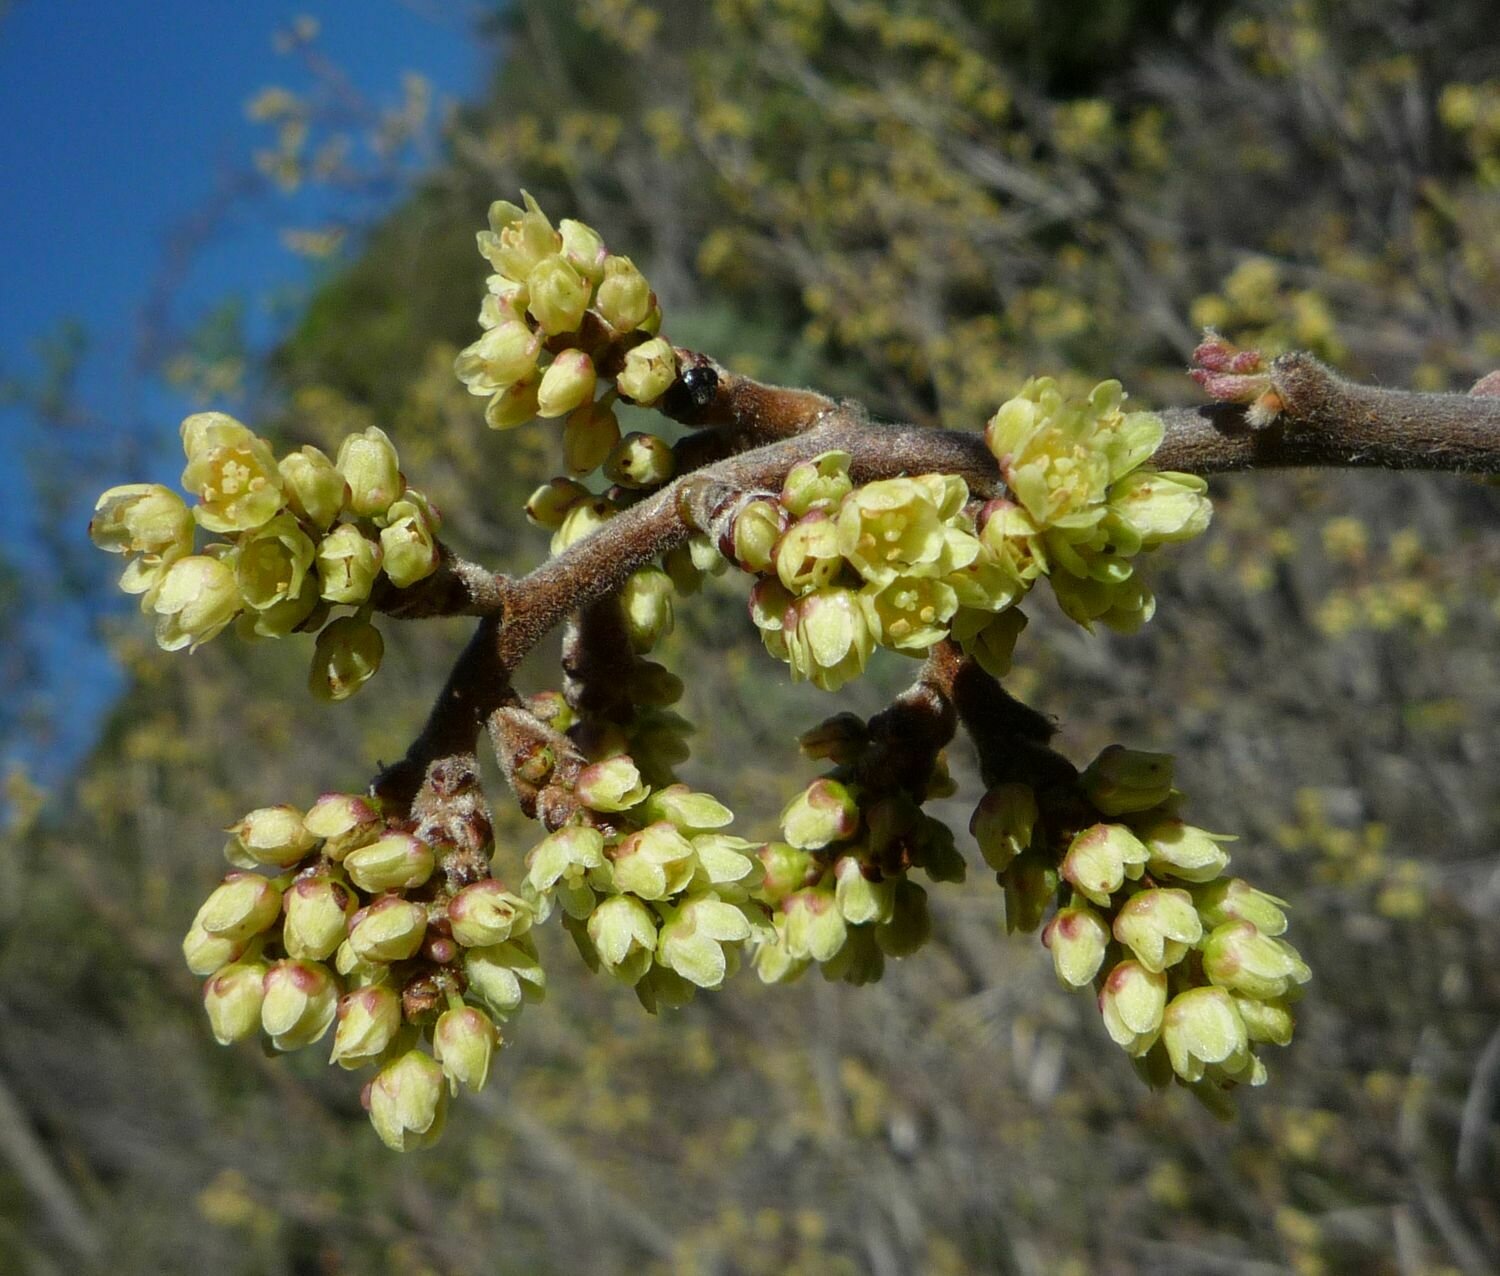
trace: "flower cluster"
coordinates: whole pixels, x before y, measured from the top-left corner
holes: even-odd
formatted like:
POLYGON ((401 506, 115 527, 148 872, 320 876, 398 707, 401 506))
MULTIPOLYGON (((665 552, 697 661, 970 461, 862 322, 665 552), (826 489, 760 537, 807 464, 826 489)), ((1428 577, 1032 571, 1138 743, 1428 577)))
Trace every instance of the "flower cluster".
POLYGON ((629 258, 608 253, 597 231, 581 222, 563 218, 556 229, 530 196, 523 193, 524 208, 498 200, 489 209, 489 229, 478 234, 478 248, 494 269, 479 316, 483 335, 458 355, 454 370, 472 394, 486 398, 485 421, 496 430, 512 429, 536 417, 564 419, 563 448, 567 471, 580 477, 604 465, 612 480, 628 487, 652 486, 662 458, 644 434, 622 438, 613 404, 621 400, 649 407, 658 401, 678 377, 677 360, 671 344, 659 336, 662 314, 647 280, 629 258), (596 398, 602 379, 615 383, 596 398))
POLYGON ((223 1045, 264 1033, 276 1051, 308 1048, 333 1031, 331 1061, 346 1069, 378 1068, 363 1095, 380 1139, 399 1151, 435 1142, 444 1122, 449 1089, 482 1089, 501 1039, 499 1027, 545 993, 545 977, 530 935, 532 907, 490 874, 487 818, 475 816, 467 846, 440 842, 425 828, 388 821, 375 799, 333 793, 303 812, 287 805, 254 810, 229 829, 225 855, 234 869, 201 906, 182 947, 190 970, 207 978, 203 997, 213 1032, 223 1045))
POLYGON ((1287 928, 1283 902, 1223 873, 1229 864, 1223 838, 1180 819, 1181 794, 1172 789, 1172 758, 1113 747, 1098 756, 1065 795, 1039 793, 1026 783, 1012 781, 992 786, 976 809, 970 828, 1004 889, 1010 929, 1035 930, 1055 900, 1059 905, 1041 933, 1060 981, 1073 988, 1094 986, 1106 1030, 1154 1085, 1175 1077, 1211 1106, 1220 1109, 1234 1084, 1263 1084, 1267 1073, 1254 1048, 1263 1044, 1286 1045, 1295 1026, 1291 1009, 1310 973, 1294 948, 1280 937, 1287 928))
POLYGON ((89 533, 98 547, 128 556, 120 588, 141 596, 141 610, 156 617, 156 640, 164 650, 194 649, 234 623, 243 638, 282 637, 294 632, 318 633, 309 684, 315 696, 336 701, 353 694, 377 670, 384 646, 369 618, 371 593, 380 577, 403 589, 431 575, 440 564, 439 513, 421 493, 408 487, 391 440, 375 426, 344 438, 334 461, 310 445, 277 459, 267 441, 227 414, 206 411, 186 418, 180 430, 187 461, 181 485, 197 499, 193 507, 162 484, 129 484, 108 489, 98 500, 89 533), (226 537, 195 550, 195 530, 226 537), (339 605, 354 608, 352 614, 331 615, 339 605))

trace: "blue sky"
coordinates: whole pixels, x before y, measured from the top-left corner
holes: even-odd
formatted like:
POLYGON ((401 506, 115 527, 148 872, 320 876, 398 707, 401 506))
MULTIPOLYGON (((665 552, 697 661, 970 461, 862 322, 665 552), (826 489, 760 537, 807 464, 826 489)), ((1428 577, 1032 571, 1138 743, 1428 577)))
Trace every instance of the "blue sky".
MULTIPOLYGON (((144 420, 169 441, 179 418, 193 406, 133 367, 142 312, 180 227, 207 207, 225 182, 248 169, 254 148, 268 144, 269 131, 245 118, 245 102, 266 85, 307 86, 307 74, 273 47, 274 34, 302 14, 318 19, 317 49, 345 74, 353 89, 378 105, 397 104, 402 72, 417 71, 432 81, 439 102, 473 95, 484 83, 489 53, 466 26, 473 6, 454 0, 262 0, 19 0, 0 2, 0 371, 27 376, 36 372, 35 341, 68 319, 83 322, 92 339, 79 386, 87 407, 123 428, 144 420)), ((320 268, 285 250, 279 228, 317 225, 330 211, 351 212, 325 191, 234 202, 170 292, 175 318, 190 320, 230 294, 243 298, 248 331, 259 346, 268 345, 287 315, 286 298, 306 289, 320 268)), ((33 613, 49 626, 50 665, 72 678, 89 671, 70 693, 103 702, 110 684, 102 659, 73 616, 49 616, 40 596, 33 613)), ((6 501, 0 533, 24 561, 37 561, 35 504, 6 501)), ((11 456, 34 441, 37 425, 28 413, 0 405, 0 447, 11 456)), ((173 480, 174 458, 163 450, 158 473, 113 475, 108 481, 173 480)), ((389 188, 351 210, 366 219, 400 192, 389 188)))

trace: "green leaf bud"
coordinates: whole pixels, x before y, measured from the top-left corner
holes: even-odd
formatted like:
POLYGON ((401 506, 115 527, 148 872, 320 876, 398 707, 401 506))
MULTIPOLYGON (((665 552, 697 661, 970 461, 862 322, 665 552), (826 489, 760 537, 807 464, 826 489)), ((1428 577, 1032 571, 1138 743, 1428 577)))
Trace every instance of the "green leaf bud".
POLYGON ((1016 857, 997 878, 1004 891, 1007 933, 1032 932, 1040 925, 1043 916, 1056 895, 1059 885, 1059 870, 1043 855, 1027 850, 1016 857))
POLYGON ((585 223, 571 219, 562 219, 558 226, 562 242, 562 255, 580 276, 596 284, 602 277, 607 254, 603 241, 598 232, 585 223))
POLYGON ((1203 883, 1217 878, 1228 864, 1230 858, 1218 843, 1234 840, 1231 836, 1213 834, 1175 819, 1153 818, 1136 825, 1136 831, 1150 851, 1149 871, 1156 875, 1174 877, 1188 882, 1203 883))
POLYGON ((1112 744, 1100 753, 1081 776, 1081 784, 1088 799, 1105 815, 1114 816, 1143 812, 1165 801, 1171 794, 1173 765, 1171 755, 1133 750, 1112 744))
POLYGON ((1020 782, 1009 782, 990 787, 977 805, 968 826, 987 864, 997 872, 1003 872, 1015 858, 1030 845, 1039 814, 1034 792, 1030 786, 1020 782))
POLYGON ((633 987, 637 998, 648 1013, 655 1015, 662 1009, 678 1009, 690 1003, 696 995, 697 987, 676 972, 659 964, 653 965, 633 987))
POLYGON ((347 936, 349 922, 359 906, 353 893, 342 883, 322 874, 299 879, 285 893, 286 918, 283 930, 283 942, 289 956, 304 960, 322 961, 333 955, 347 936))
POLYGON ((676 354, 669 342, 658 336, 628 351, 616 382, 620 394, 638 405, 648 407, 654 404, 676 380, 677 374, 676 354))
POLYGON ((1250 922, 1264 935, 1279 936, 1287 930, 1286 901, 1258 890, 1242 879, 1234 878, 1213 882, 1193 889, 1192 893, 1205 926, 1215 928, 1229 921, 1240 920, 1250 922))
POLYGON ((839 858, 834 866, 836 904, 845 921, 851 925, 885 922, 890 920, 894 910, 896 879, 882 877, 872 868, 868 868, 855 857, 847 855, 839 858))
POLYGON ((383 567, 387 576, 396 587, 405 588, 432 574, 439 565, 440 553, 429 514, 424 507, 410 500, 400 500, 391 505, 387 515, 389 521, 380 534, 383 567))
POLYGON ((1069 987, 1082 988, 1092 982, 1102 965, 1109 940, 1109 928, 1099 914, 1084 904, 1059 910, 1042 932, 1042 942, 1050 950, 1057 978, 1069 987))
POLYGON ((624 838, 610 853, 613 864, 613 879, 616 890, 629 892, 647 900, 664 900, 686 889, 692 880, 697 866, 693 845, 677 828, 665 821, 658 821, 624 838))
POLYGON ((303 859, 316 843, 316 839, 306 828, 301 811, 289 804, 255 809, 224 831, 232 835, 225 849, 226 860, 238 867, 248 868, 258 864, 282 868, 290 867, 303 859))
POLYGON ((385 891, 414 889, 427 881, 435 868, 435 856, 431 846, 413 835, 396 832, 385 835, 374 842, 347 853, 342 865, 356 886, 366 893, 377 894, 385 891))
POLYGON ((580 802, 592 810, 607 813, 628 810, 644 800, 648 792, 633 761, 627 756, 620 755, 591 764, 582 770, 575 785, 575 794, 580 802))
POLYGON ((854 837, 860 826, 860 811, 855 796, 841 782, 825 777, 814 781, 788 804, 781 813, 780 824, 786 841, 794 847, 805 850, 818 848, 854 837))
POLYGON ((456 1095, 460 1084, 477 1093, 482 1090, 487 1082, 492 1059, 499 1042, 498 1032, 492 1020, 481 1011, 464 1005, 447 1010, 439 1018, 433 1033, 434 1053, 448 1079, 451 1092, 456 1095))
POLYGON ((575 476, 588 474, 606 462, 620 441, 620 432, 617 418, 607 398, 596 401, 587 400, 567 414, 563 432, 563 452, 565 468, 575 476))
POLYGON ((282 458, 278 466, 288 502, 293 512, 321 531, 326 531, 342 511, 348 499, 349 491, 347 482, 331 460, 319 448, 306 445, 282 458))
POLYGON ((590 283, 561 254, 543 258, 534 266, 527 279, 530 312, 545 333, 552 336, 576 332, 588 307, 592 289, 590 283))
POLYGON ((652 965, 657 943, 657 920, 648 906, 632 895, 615 895, 601 902, 588 918, 587 933, 597 952, 601 965, 611 974, 628 984, 636 984, 652 965))
POLYGON ((850 454, 840 451, 829 451, 797 464, 789 470, 782 490, 780 503, 796 519, 816 510, 835 511, 854 486, 848 472, 851 459, 850 454))
POLYGON ((596 386, 597 378, 592 359, 582 350, 571 349, 560 352, 543 373, 537 392, 537 415, 543 418, 553 418, 565 416, 592 399, 596 386))
POLYGON ((594 497, 577 503, 570 508, 551 540, 550 551, 555 557, 605 524, 617 511, 613 503, 606 497, 594 497))
POLYGON ((189 930, 181 944, 183 955, 190 972, 200 976, 210 976, 231 962, 236 962, 247 951, 248 941, 231 939, 210 934, 195 923, 189 930))
POLYGON ((1020 635, 1028 625, 1028 617, 1016 606, 994 614, 961 608, 953 618, 951 633, 963 650, 994 678, 1002 678, 1010 672, 1015 648, 1020 635))
POLYGON ((1122 825, 1099 823, 1084 830, 1073 838, 1061 864, 1061 876, 1083 896, 1101 907, 1108 907, 1112 893, 1121 889, 1127 877, 1137 878, 1149 857, 1147 849, 1129 829, 1122 825))
POLYGON ((724 945, 742 942, 750 938, 751 928, 743 912, 733 904, 725 902, 712 893, 691 895, 669 913, 659 932, 656 953, 658 962, 698 987, 712 989, 720 988, 731 967, 724 945))
POLYGON ((495 393, 489 400, 485 408, 484 417, 487 427, 497 431, 510 430, 525 424, 535 418, 539 412, 539 401, 540 375, 529 377, 495 393))
POLYGON ((850 763, 858 759, 867 749, 869 742, 869 732, 864 720, 852 712, 844 711, 830 717, 802 734, 798 740, 799 749, 809 760, 829 760, 836 765, 850 763))
POLYGON ((512 940, 502 944, 465 950, 463 968, 468 981, 470 994, 478 998, 503 1019, 519 1011, 524 1003, 541 1001, 545 994, 545 974, 534 952, 521 942, 512 940))
POLYGON ((321 796, 307 812, 303 822, 308 833, 324 840, 323 853, 332 860, 341 861, 349 851, 374 841, 383 827, 378 806, 373 800, 360 795, 333 793, 321 796))
POLYGON ((1147 970, 1163 971, 1181 961, 1188 949, 1202 938, 1202 926, 1189 893, 1180 889, 1153 888, 1134 893, 1119 910, 1113 922, 1113 934, 1116 940, 1128 947, 1147 970))
POLYGON ((627 689, 633 704, 650 707, 664 707, 676 703, 682 698, 684 687, 682 679, 661 665, 649 660, 639 660, 634 662, 627 676, 627 689))
POLYGON ((111 487, 98 498, 89 528, 90 537, 99 548, 115 553, 143 555, 155 563, 171 562, 192 550, 194 524, 192 514, 180 496, 160 484, 132 484, 111 487))
POLYGON ((567 514, 573 507, 591 498, 591 494, 588 489, 571 478, 557 477, 534 490, 525 507, 526 516, 535 526, 554 531, 561 527, 567 514))
MULTIPOLYGON (((604 865, 604 836, 596 829, 582 824, 571 824, 555 831, 530 851, 526 858, 528 884, 539 894, 549 893, 560 884, 582 885, 588 872, 604 865)), ((614 759, 610 761, 623 761, 629 766, 629 759, 614 759)))
POLYGON ((843 566, 836 523, 824 511, 816 511, 803 517, 789 527, 774 547, 773 558, 777 574, 783 584, 793 595, 831 584, 843 566))
POLYGON ((848 929, 846 921, 838 906, 835 891, 824 887, 814 887, 795 892, 782 901, 781 907, 786 917, 784 941, 792 958, 825 962, 831 960, 843 946, 847 938, 848 929))
POLYGON ((199 413, 184 420, 181 432, 189 461, 181 476, 182 487, 196 496, 199 502, 193 513, 198 522, 209 531, 223 533, 243 531, 262 525, 281 509, 283 502, 283 482, 270 446, 236 420, 222 413, 199 413))
POLYGON ((931 935, 932 925, 927 893, 921 885, 902 877, 896 884, 892 913, 890 920, 875 926, 875 936, 881 950, 890 957, 901 958, 913 954, 925 944, 931 935))
POLYGON ((272 926, 280 916, 282 903, 281 893, 274 883, 259 874, 238 871, 227 876, 200 907, 193 925, 211 935, 237 941, 247 940, 272 926))
POLYGON ((382 1142, 393 1151, 404 1152, 432 1146, 440 1136, 445 1123, 448 1098, 441 1066, 421 1049, 412 1049, 385 1066, 369 1088, 369 1111, 371 1122, 382 1142))
POLYGON ((336 618, 318 634, 309 675, 309 690, 318 699, 337 702, 352 696, 377 672, 383 655, 383 639, 373 624, 354 616, 336 618))
POLYGON ((1263 1000, 1284 997, 1310 978, 1310 971, 1295 949, 1283 940, 1264 935, 1249 921, 1230 921, 1217 926, 1209 936, 1203 950, 1203 971, 1211 982, 1234 993, 1263 1000))
MULTIPOLYGON (((845 587, 829 586, 813 590, 795 601, 784 612, 781 638, 794 680, 806 679, 824 691, 834 691, 863 672, 875 644, 875 637, 859 595, 845 587)), ((764 640, 768 631, 761 625, 764 640)))
POLYGON ((223 561, 203 555, 191 555, 176 560, 163 573, 154 595, 149 597, 151 608, 156 614, 156 641, 163 650, 174 651, 186 647, 192 651, 222 631, 241 609, 241 599, 233 571, 223 561))
POLYGON ((405 490, 405 481, 400 472, 396 449, 387 435, 377 427, 369 426, 361 433, 348 435, 342 440, 337 455, 336 467, 349 485, 348 508, 361 518, 383 515, 405 490))
POLYGON ((503 942, 528 930, 532 921, 532 910, 522 898, 506 890, 502 883, 494 879, 485 879, 463 887, 448 903, 447 914, 453 939, 465 947, 481 947, 503 942))
POLYGON ((347 1070, 353 1070, 378 1061, 394 1040, 401 1026, 402 1017, 400 997, 394 989, 384 984, 375 984, 349 992, 339 1001, 333 1046, 330 1061, 347 1070))
POLYGON ((1169 1003, 1164 1014, 1162 1035, 1173 1070, 1183 1080, 1190 1083, 1202 1080, 1209 1065, 1219 1065, 1229 1072, 1236 1071, 1248 1059, 1248 1039, 1245 1026, 1228 993, 1218 987, 1197 987, 1178 994, 1169 1003))
POLYGON ((1106 978, 1099 996, 1099 1005, 1105 1026, 1112 1040, 1134 1058, 1144 1055, 1159 1038, 1167 1001, 1168 981, 1164 973, 1151 971, 1137 961, 1128 960, 1115 965, 1106 978))
POLYGON ((260 1031, 264 980, 269 968, 262 962, 238 962, 223 967, 205 982, 203 991, 204 1005, 214 1037, 222 1046, 252 1037, 260 1031))
POLYGON ((381 545, 368 537, 354 524, 341 524, 320 541, 315 554, 322 598, 332 603, 358 605, 367 598, 380 570, 383 554, 381 545))
POLYGON ((276 1049, 283 1051, 301 1049, 314 1043, 326 1033, 335 1016, 339 994, 337 984, 331 972, 318 963, 283 959, 271 966, 264 979, 264 996, 261 1008, 261 1023, 276 1049))
POLYGON ((1144 549, 1189 540, 1204 531, 1211 521, 1212 510, 1205 481, 1197 476, 1179 473, 1138 470, 1111 486, 1109 497, 1110 510, 1127 521, 1140 538, 1144 549))
POLYGON ((354 915, 349 930, 349 944, 355 956, 365 963, 402 961, 415 955, 424 941, 428 922, 427 909, 421 904, 392 895, 383 897, 354 915))
POLYGON ((673 599, 675 592, 669 577, 658 567, 645 567, 632 574, 620 591, 620 600, 627 635, 634 651, 638 653, 650 652, 674 627, 673 599))
POLYGON ((619 332, 626 333, 638 328, 647 318, 651 310, 652 296, 648 283, 629 257, 610 255, 602 262, 602 279, 598 287, 595 308, 602 319, 619 332))
POLYGON ((610 481, 631 489, 643 490, 657 487, 669 481, 674 476, 675 466, 671 445, 660 436, 643 432, 631 432, 615 445, 604 463, 606 476, 610 481))
POLYGON ((530 195, 523 191, 524 211, 508 201, 494 201, 489 210, 489 230, 480 232, 477 237, 480 251, 503 277, 520 282, 526 281, 538 262, 562 249, 562 239, 530 195))
POLYGON ((880 947, 873 927, 852 927, 848 932, 845 944, 831 960, 819 968, 825 980, 838 980, 854 986, 863 986, 877 981, 883 976, 885 965, 885 953, 880 947))

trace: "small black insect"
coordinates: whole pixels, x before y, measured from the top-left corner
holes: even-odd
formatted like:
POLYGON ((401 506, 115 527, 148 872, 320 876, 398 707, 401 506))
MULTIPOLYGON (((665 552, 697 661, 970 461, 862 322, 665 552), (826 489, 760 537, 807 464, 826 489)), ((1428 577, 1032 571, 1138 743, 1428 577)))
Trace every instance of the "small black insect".
POLYGON ((715 370, 708 366, 695 366, 684 370, 681 379, 682 385, 695 407, 700 410, 706 407, 712 402, 718 388, 718 377, 715 370))

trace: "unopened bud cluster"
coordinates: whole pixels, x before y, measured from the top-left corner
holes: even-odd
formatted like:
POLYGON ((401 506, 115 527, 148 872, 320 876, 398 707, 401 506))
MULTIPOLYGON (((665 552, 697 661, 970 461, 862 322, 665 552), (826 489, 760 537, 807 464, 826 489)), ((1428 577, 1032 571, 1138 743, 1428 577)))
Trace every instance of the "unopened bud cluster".
POLYGON ((1094 987, 1107 1032, 1153 1085, 1177 1078, 1213 1108, 1222 1109, 1233 1085, 1263 1083, 1267 1074, 1255 1048, 1289 1043, 1294 1025, 1292 1007, 1310 973, 1294 948, 1281 937, 1287 927, 1283 902, 1225 874, 1229 861, 1223 837, 1187 824, 1178 815, 1182 795, 1173 790, 1171 757, 1116 748, 1107 749, 1082 773, 1067 802, 1048 804, 1025 782, 993 785, 977 807, 970 827, 1005 891, 1007 923, 1012 930, 1035 930, 1055 903, 1057 907, 1041 932, 1060 981, 1073 988, 1094 987))
POLYGON ((524 208, 498 200, 489 209, 489 229, 478 233, 478 248, 494 269, 479 316, 483 335, 458 355, 454 370, 472 394, 486 398, 485 421, 496 430, 509 430, 538 417, 563 420, 563 450, 567 471, 578 477, 604 466, 612 481, 634 489, 653 486, 670 477, 669 457, 663 475, 663 444, 644 435, 622 437, 613 405, 620 400, 648 407, 658 401, 678 377, 677 358, 671 344, 659 336, 662 314, 647 280, 629 258, 609 253, 597 231, 583 223, 565 218, 555 227, 530 196, 523 193, 524 208))
POLYGON ((263 1034, 276 1051, 310 1048, 332 1034, 330 1061, 346 1069, 375 1068, 376 1074, 365 1090, 365 1106, 382 1141, 398 1151, 428 1146, 442 1131, 450 1092, 484 1087, 503 1024, 545 993, 545 977, 530 935, 533 907, 489 873, 488 821, 477 816, 468 847, 428 842, 404 824, 388 822, 375 799, 333 793, 305 812, 286 805, 253 810, 230 829, 225 854, 234 871, 208 896, 182 945, 190 970, 205 977, 204 1004, 215 1036, 224 1045, 263 1034))
POLYGON ((267 441, 227 414, 206 411, 186 418, 180 430, 187 461, 181 481, 195 505, 161 484, 132 484, 111 488, 99 498, 89 532, 99 547, 128 557, 120 588, 141 596, 141 610, 156 617, 156 642, 165 650, 194 649, 234 623, 242 638, 283 637, 293 632, 318 633, 309 682, 314 695, 336 701, 353 694, 379 668, 383 639, 368 618, 370 594, 380 577, 403 589, 431 575, 440 564, 439 513, 421 493, 408 487, 391 440, 375 426, 344 438, 333 460, 311 445, 277 459, 267 441), (224 538, 194 549, 198 527, 224 538), (335 617, 337 606, 354 609, 335 617))

